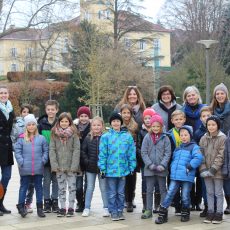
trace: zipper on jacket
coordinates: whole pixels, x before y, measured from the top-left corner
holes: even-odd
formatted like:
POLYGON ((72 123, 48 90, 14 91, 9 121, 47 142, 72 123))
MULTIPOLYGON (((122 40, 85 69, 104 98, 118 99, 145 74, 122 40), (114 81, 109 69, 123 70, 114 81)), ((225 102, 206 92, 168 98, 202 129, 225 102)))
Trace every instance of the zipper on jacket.
POLYGON ((34 160, 34 136, 32 139, 32 177, 34 174, 34 163, 35 165, 34 160))

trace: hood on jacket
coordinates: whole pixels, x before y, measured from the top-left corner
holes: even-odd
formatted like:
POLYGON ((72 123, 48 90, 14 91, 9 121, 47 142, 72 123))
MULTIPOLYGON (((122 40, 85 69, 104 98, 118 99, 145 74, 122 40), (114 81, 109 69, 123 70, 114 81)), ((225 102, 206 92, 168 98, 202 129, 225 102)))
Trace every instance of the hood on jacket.
POLYGON ((16 123, 19 127, 23 127, 25 124, 24 118, 22 117, 16 117, 16 123))

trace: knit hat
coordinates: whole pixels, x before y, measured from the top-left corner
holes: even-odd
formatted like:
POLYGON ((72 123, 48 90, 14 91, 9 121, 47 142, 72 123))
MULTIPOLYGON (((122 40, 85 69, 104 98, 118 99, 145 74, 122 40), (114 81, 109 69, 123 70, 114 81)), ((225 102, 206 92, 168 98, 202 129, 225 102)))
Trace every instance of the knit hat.
POLYGON ((25 123, 25 127, 30 123, 35 123, 37 126, 37 121, 34 115, 35 114, 29 114, 25 116, 24 119, 25 123))
POLYGON ((192 126, 187 125, 183 125, 179 130, 179 134, 180 132, 180 131, 184 129, 187 130, 190 135, 191 139, 193 138, 193 130, 192 126))
POLYGON ((121 122, 121 126, 123 123, 123 122, 122 118, 120 114, 116 112, 113 112, 110 117, 109 121, 110 125, 112 121, 117 119, 118 120, 122 121, 121 122))
POLYGON ((163 126, 164 125, 163 120, 161 116, 159 114, 155 113, 152 117, 150 121, 151 126, 154 122, 158 122, 163 126))
POLYGON ((89 119, 91 117, 91 113, 89 107, 85 106, 81 106, 78 110, 77 112, 77 116, 78 118, 83 114, 84 114, 88 115, 89 119))
POLYGON ((155 110, 149 107, 150 108, 146 108, 143 113, 143 118, 148 115, 149 116, 151 117, 156 114, 155 110))
POLYGON ((224 83, 221 83, 215 87, 214 90, 214 96, 218 90, 222 91, 226 93, 228 99, 228 90, 224 83))
POLYGON ((219 131, 221 123, 219 118, 215 115, 212 115, 209 117, 208 118, 206 121, 206 126, 207 128, 207 124, 209 120, 215 121, 217 125, 219 131))

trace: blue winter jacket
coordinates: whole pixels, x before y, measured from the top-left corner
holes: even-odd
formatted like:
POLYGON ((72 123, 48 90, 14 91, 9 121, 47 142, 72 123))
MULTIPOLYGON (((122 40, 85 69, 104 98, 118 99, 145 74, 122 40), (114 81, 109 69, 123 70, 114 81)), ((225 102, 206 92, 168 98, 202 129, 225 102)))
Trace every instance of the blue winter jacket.
POLYGON ((127 132, 127 129, 122 131, 118 132, 112 129, 109 130, 109 131, 101 136, 99 147, 99 155, 98 166, 101 171, 105 173, 106 177, 122 177, 127 175, 134 171, 136 167, 136 150, 133 138, 130 133, 127 132))
POLYGON ((26 142, 24 139, 24 134, 23 134, 21 135, 20 135, 15 145, 15 157, 19 167, 19 172, 21 176, 32 175, 43 175, 44 171, 44 165, 48 160, 48 151, 49 149, 48 144, 44 136, 40 135, 36 135, 32 140, 31 142, 26 142))
POLYGON ((170 176, 171 180, 194 182, 195 175, 196 173, 196 168, 198 168, 201 164, 203 160, 203 156, 198 145, 193 142, 192 142, 184 144, 183 142, 179 147, 178 147, 174 150, 172 159, 171 168, 171 174, 170 176))

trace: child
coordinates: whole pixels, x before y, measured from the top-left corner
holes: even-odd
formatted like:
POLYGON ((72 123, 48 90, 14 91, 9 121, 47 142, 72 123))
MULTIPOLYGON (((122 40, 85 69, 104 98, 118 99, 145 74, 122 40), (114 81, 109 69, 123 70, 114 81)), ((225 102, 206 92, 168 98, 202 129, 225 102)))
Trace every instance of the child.
POLYGON ((109 131, 101 136, 99 147, 99 155, 98 166, 100 170, 102 176, 105 176, 107 180, 108 207, 111 217, 112 221, 124 220, 125 218, 123 214, 125 196, 124 192, 125 188, 125 176, 133 173, 136 167, 136 150, 134 142, 131 134, 127 132, 126 128, 120 129, 123 122, 121 115, 117 113, 113 113, 111 116, 109 121, 112 127, 109 131))
MULTIPOLYGON (((200 140, 203 135, 207 132, 206 124, 207 118, 211 116, 212 114, 212 110, 210 106, 205 106, 201 108, 200 113, 200 119, 202 122, 202 123, 198 129, 196 131, 194 135, 194 139, 197 144, 199 145, 200 140)), ((201 178, 202 191, 202 195, 204 202, 204 208, 202 212, 200 213, 200 217, 206 217, 208 209, 207 199, 206 190, 204 179, 205 178, 201 178)), ((196 178, 200 178, 200 175, 199 177, 196 178)))
MULTIPOLYGON (((140 168, 140 159, 138 159, 139 161, 137 161, 137 167, 135 171, 132 175, 128 175, 126 176, 125 193, 125 197, 127 212, 133 212, 134 205, 133 204, 134 199, 135 195, 136 183, 136 171, 141 171, 139 170, 140 168)), ((123 104, 120 109, 120 111, 123 121, 123 127, 126 127, 132 136, 134 140, 135 145, 136 145, 137 139, 138 129, 138 125, 135 121, 133 117, 133 111, 131 106, 127 104, 123 104)))
MULTIPOLYGON (((46 213, 50 213, 52 212, 57 213, 59 209, 58 206, 58 185, 57 181, 56 174, 55 172, 51 172, 50 160, 49 159, 46 165, 45 164, 44 173, 43 187, 44 199, 44 212, 46 213), (52 193, 50 196, 50 191, 51 181, 52 183, 52 193)), ((38 123, 38 127, 39 133, 45 137, 49 145, 50 141, 51 131, 52 128, 55 124, 57 120, 56 115, 59 109, 59 103, 55 100, 49 100, 45 103, 45 107, 46 115, 43 116, 39 118, 38 123)))
POLYGON ((158 217, 155 221, 156 224, 162 224, 168 221, 168 208, 173 200, 174 197, 177 191, 181 186, 182 190, 182 202, 181 221, 185 222, 189 221, 190 217, 190 193, 192 186, 195 177, 196 169, 201 164, 203 159, 199 146, 192 142, 192 137, 193 131, 191 126, 185 125, 179 129, 179 133, 182 144, 174 150, 172 158, 170 179, 170 183, 168 191, 166 196, 164 200, 161 204, 158 217))
MULTIPOLYGON (((20 110, 21 116, 16 118, 16 122, 13 126, 12 132, 11 133, 11 137, 13 145, 14 145, 19 137, 19 135, 24 133, 25 125, 24 117, 28 115, 28 114, 32 114, 33 112, 31 105, 27 104, 23 104, 20 110)), ((25 205, 28 213, 32 213, 33 211, 32 206, 31 208, 33 198, 34 190, 34 185, 32 180, 31 182, 28 189, 26 199, 26 203, 25 205)))
MULTIPOLYGON (((74 120, 74 123, 78 131, 80 140, 80 145, 82 148, 83 141, 90 131, 90 119, 91 115, 90 108, 86 106, 83 106, 79 108, 77 112, 77 119, 74 120)), ((76 191, 77 207, 75 211, 76 212, 83 212, 85 203, 86 179, 85 182, 85 186, 83 186, 84 178, 84 165, 80 160, 81 171, 82 172, 77 175, 76 184, 76 191)))
MULTIPOLYGON (((152 108, 146 108, 143 113, 143 123, 139 132, 138 131, 138 136, 137 141, 138 139, 137 146, 137 156, 138 162, 140 162, 141 171, 142 181, 142 197, 143 207, 142 212, 143 214, 146 209, 146 179, 144 176, 144 163, 141 156, 141 148, 143 140, 145 136, 148 132, 149 131, 151 126, 150 121, 153 115, 157 114, 156 113, 152 108)), ((155 211, 157 208, 157 201, 156 201, 160 194, 155 191, 154 195, 154 199, 155 211)))
POLYGON ((170 159, 171 153, 170 139, 164 134, 162 133, 163 129, 163 121, 160 115, 156 114, 150 120, 151 127, 148 134, 144 138, 141 150, 142 158, 144 162, 145 166, 144 171, 144 176, 146 177, 147 193, 147 207, 144 213, 141 217, 143 219, 152 218, 153 195, 154 185, 158 182, 161 196, 162 202, 167 192, 166 187, 166 177, 168 173, 168 163, 170 159))
POLYGON ((90 208, 93 194, 95 186, 96 177, 98 176, 99 184, 100 189, 103 202, 103 206, 104 210, 103 217, 107 217, 111 215, 109 213, 108 210, 108 200, 106 192, 106 178, 100 177, 100 172, 97 165, 99 150, 99 144, 100 140, 104 127, 104 123, 101 117, 94 117, 91 122, 91 129, 90 133, 85 139, 83 143, 82 149, 81 151, 82 159, 86 173, 87 181, 87 186, 85 198, 85 208, 82 215, 84 217, 88 217, 90 212, 90 208))
POLYGON ((20 135, 15 145, 15 157, 17 161, 19 167, 20 179, 19 200, 18 201, 17 208, 21 216, 24 217, 27 215, 27 210, 25 206, 26 193, 28 188, 32 178, 33 180, 36 193, 37 209, 37 213, 39 217, 44 217, 42 200, 43 196, 42 186, 42 182, 44 167, 45 164, 48 160, 48 145, 46 140, 43 136, 38 134, 37 124, 37 120, 35 118, 33 114, 29 114, 24 118, 25 124, 25 133, 20 135))
POLYGON ((208 118, 206 122, 207 132, 200 140, 200 145, 203 151, 204 158, 204 162, 200 167, 200 174, 203 178, 206 186, 208 207, 208 212, 204 223, 211 223, 218 224, 222 222, 223 216, 223 204, 224 200, 223 195, 223 176, 221 170, 224 160, 224 149, 226 137, 225 134, 220 131, 220 121, 218 117, 213 115, 208 118), (214 210, 214 194, 216 198, 216 213, 214 210))
POLYGON ((68 217, 72 217, 74 214, 75 188, 76 190, 76 174, 79 170, 80 152, 80 144, 79 139, 77 135, 77 131, 74 125, 70 114, 63 111, 60 115, 55 125, 52 129, 52 132, 50 144, 50 160, 52 172, 56 173, 58 184, 59 201, 60 201, 61 208, 58 213, 56 217, 64 217, 65 215, 68 217), (69 194, 69 207, 66 215, 66 186, 68 186, 69 194))

